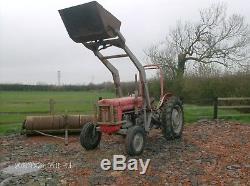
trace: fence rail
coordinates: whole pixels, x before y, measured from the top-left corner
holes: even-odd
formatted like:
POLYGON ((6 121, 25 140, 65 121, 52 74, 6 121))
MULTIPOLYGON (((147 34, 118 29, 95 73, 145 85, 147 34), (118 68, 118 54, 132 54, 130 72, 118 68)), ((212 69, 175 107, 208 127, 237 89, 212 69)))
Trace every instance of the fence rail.
POLYGON ((237 100, 250 100, 250 97, 221 97, 217 98, 218 100, 219 101, 224 101, 237 100))
MULTIPOLYGON (((250 109, 250 105, 220 105, 220 102, 223 101, 231 101, 232 104, 232 101, 246 101, 250 100, 250 97, 215 97, 214 100, 214 111, 213 118, 216 119, 218 118, 218 110, 221 109, 250 109)), ((246 115, 248 114, 239 114, 239 116, 242 115, 240 116, 246 115)))
MULTIPOLYGON (((36 100, 32 102, 28 100, 29 101, 13 101, 5 102, 1 101, 0 104, 5 104, 0 110, 0 125, 3 124, 20 123, 24 120, 27 115, 37 115, 60 114, 90 114, 94 112, 94 108, 93 106, 95 102, 94 100, 63 100, 49 99, 47 100, 36 100), (7 107, 4 109, 5 105, 7 107)), ((186 121, 194 122, 196 118, 197 119, 217 119, 220 112, 220 118, 226 117, 227 118, 236 117, 240 117, 244 118, 245 116, 250 118, 250 114, 248 113, 244 114, 241 110, 234 110, 237 109, 250 109, 250 97, 218 97, 220 98, 205 99, 209 101, 209 105, 205 106, 200 105, 199 102, 204 100, 197 100, 196 104, 194 104, 194 108, 187 104, 186 111, 186 121), (219 112, 220 108, 223 111, 219 112)))

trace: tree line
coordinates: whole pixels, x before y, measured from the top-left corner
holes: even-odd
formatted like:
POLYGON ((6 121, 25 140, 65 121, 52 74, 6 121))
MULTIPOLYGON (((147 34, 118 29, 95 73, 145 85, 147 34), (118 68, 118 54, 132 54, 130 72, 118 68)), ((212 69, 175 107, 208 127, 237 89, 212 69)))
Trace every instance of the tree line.
MULTIPOLYGON (((181 86, 183 87, 181 93, 178 86, 173 79, 166 77, 164 83, 165 91, 171 92, 182 97, 186 103, 200 103, 202 104, 211 103, 214 97, 250 97, 250 71, 241 72, 233 73, 228 72, 223 74, 219 73, 218 75, 215 70, 213 74, 212 72, 206 68, 206 72, 204 69, 200 69, 195 73, 189 74, 184 77, 181 86)), ((114 86, 112 82, 107 82, 98 84, 78 85, 64 85, 60 86, 50 85, 35 85, 13 84, 0 84, 0 90, 3 91, 94 91, 106 91, 115 92, 114 86)), ((154 97, 159 100, 160 92, 160 84, 157 76, 148 80, 150 96, 154 97)), ((130 95, 134 93, 136 87, 135 82, 122 82, 121 85, 123 92, 124 96, 130 95)))
POLYGON ((105 82, 106 83, 96 84, 91 83, 87 85, 61 85, 61 86, 45 84, 41 85, 37 85, 21 84, 0 84, 0 91, 80 91, 99 90, 110 90, 110 92, 113 88, 112 83, 110 82, 107 83, 105 82))

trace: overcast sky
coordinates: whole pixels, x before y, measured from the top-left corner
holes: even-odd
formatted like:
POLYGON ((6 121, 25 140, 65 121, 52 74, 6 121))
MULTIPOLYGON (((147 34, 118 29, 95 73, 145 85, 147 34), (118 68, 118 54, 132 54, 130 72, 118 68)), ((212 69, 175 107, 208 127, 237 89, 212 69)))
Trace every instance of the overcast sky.
MULTIPOLYGON (((104 66, 93 54, 93 53, 80 44, 75 43, 70 39, 57 10, 72 6, 89 2, 85 0, 0 0, 0 83, 18 83, 33 84, 40 83, 57 84, 57 71, 61 70, 61 82, 64 84, 87 84, 91 82, 98 83, 105 81, 112 81, 112 76, 104 66)), ((121 31, 127 40, 127 44, 143 64, 146 59, 144 51, 153 44, 159 42, 164 39, 168 32, 169 28, 174 27, 178 20, 187 21, 196 21, 199 15, 199 9, 204 8, 218 1, 208 0, 98 0, 100 4, 118 18, 122 22, 121 31)), ((248 24, 250 19, 250 0, 225 0, 228 7, 228 14, 235 13, 241 14, 247 18, 248 24)), ((126 60, 119 60, 112 62, 120 71, 121 80, 126 81, 134 79, 135 68, 126 60)))

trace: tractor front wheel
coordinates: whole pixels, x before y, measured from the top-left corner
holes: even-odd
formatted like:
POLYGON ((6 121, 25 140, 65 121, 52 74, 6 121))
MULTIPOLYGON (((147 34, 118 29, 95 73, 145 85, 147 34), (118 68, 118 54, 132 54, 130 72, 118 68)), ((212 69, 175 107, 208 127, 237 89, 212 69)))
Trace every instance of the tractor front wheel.
POLYGON ((132 156, 140 155, 143 151, 145 143, 145 132, 143 128, 139 126, 134 126, 130 128, 129 128, 127 132, 126 140, 125 145, 127 153, 132 156))
POLYGON ((184 124, 184 114, 181 100, 178 97, 172 96, 165 105, 163 105, 161 116, 162 130, 162 132, 165 138, 169 140, 170 140, 181 137, 184 124))
POLYGON ((83 127, 80 134, 80 142, 82 146, 83 147, 87 150, 95 149, 99 144, 101 139, 101 132, 97 131, 95 125, 92 123, 86 123, 83 127))

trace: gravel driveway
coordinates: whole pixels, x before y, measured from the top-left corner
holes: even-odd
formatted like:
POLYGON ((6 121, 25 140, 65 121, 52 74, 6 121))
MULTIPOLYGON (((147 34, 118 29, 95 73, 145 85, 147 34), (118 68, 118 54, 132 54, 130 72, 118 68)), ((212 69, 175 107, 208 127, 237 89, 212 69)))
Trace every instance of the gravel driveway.
MULTIPOLYGON (((153 130, 148 137, 146 146, 143 155, 134 158, 142 160, 151 159, 148 170, 145 175, 140 175, 139 171, 112 171, 114 170, 105 171, 101 169, 100 163, 103 158, 112 160, 113 155, 124 155, 124 139, 120 136, 113 136, 103 135, 100 147, 92 151, 86 151, 80 146, 78 137, 77 135, 68 137, 70 141, 68 146, 64 146, 64 141, 53 138, 42 136, 36 136, 28 137, 20 135, 12 135, 0 137, 0 185, 68 185, 175 185, 250 185, 250 125, 243 125, 236 123, 224 121, 208 121, 204 120, 191 125, 185 126, 182 138, 174 141, 166 141, 162 136, 160 130, 153 130)), ((128 160, 135 157, 127 157, 128 160)))

